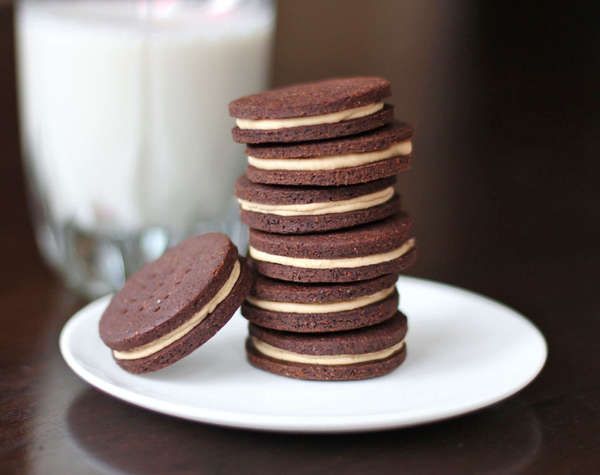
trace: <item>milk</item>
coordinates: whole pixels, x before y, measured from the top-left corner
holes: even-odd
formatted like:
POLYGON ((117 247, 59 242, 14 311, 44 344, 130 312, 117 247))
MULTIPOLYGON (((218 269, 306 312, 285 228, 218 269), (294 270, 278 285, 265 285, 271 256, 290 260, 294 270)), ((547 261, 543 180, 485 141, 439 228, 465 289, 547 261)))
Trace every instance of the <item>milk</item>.
POLYGON ((203 220, 220 220, 231 206, 234 180, 244 169, 243 149, 232 143, 230 135, 232 122, 227 113, 227 103, 236 97, 263 89, 266 85, 274 20, 270 4, 262 1, 118 1, 27 1, 20 4, 16 17, 23 146, 33 187, 50 220, 59 227, 66 223, 79 229, 124 235, 154 226, 184 232, 203 220))

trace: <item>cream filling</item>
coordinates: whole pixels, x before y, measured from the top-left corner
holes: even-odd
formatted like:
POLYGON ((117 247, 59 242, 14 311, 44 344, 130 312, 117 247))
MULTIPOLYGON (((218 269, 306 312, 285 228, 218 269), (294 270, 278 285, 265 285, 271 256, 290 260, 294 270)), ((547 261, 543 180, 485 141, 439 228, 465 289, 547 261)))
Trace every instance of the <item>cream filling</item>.
POLYGON ((231 273, 224 285, 204 307, 181 325, 170 332, 153 341, 141 346, 128 350, 121 351, 113 350, 113 354, 115 358, 123 360, 129 360, 147 357, 161 350, 184 336, 205 319, 208 315, 212 313, 219 304, 230 294, 238 279, 241 270, 239 261, 236 262, 231 273))
POLYGON ((256 350, 265 355, 274 359, 298 363, 326 365, 343 365, 354 364, 385 359, 402 349, 404 345, 404 340, 390 347, 374 352, 358 354, 324 355, 310 355, 297 353, 275 347, 255 337, 251 337, 252 344, 256 350))
POLYGON ((241 209, 253 212, 283 216, 308 216, 329 214, 342 213, 354 211, 373 207, 389 201, 394 194, 394 187, 389 187, 382 190, 369 194, 345 200, 305 204, 298 204, 282 205, 257 203, 241 199, 238 199, 241 209))
POLYGON ((404 156, 409 155, 412 151, 412 142, 408 140, 403 142, 395 143, 386 149, 377 151, 361 153, 331 156, 316 158, 294 159, 265 159, 248 156, 248 164, 256 168, 266 170, 306 171, 327 170, 355 167, 387 159, 396 156, 404 156))
POLYGON ((358 118, 370 115, 382 109, 384 106, 383 102, 380 102, 358 107, 321 115, 279 119, 263 119, 259 120, 236 118, 236 124, 240 129, 261 130, 270 130, 293 127, 335 123, 358 118))
POLYGON ((411 238, 404 243, 400 248, 384 253, 351 258, 325 259, 318 259, 302 258, 283 256, 267 253, 249 245, 249 255, 256 260, 266 262, 288 266, 303 268, 318 269, 347 268, 354 268, 377 264, 393 260, 398 258, 405 254, 413 248, 415 244, 415 239, 411 238))
POLYGON ((330 303, 312 304, 286 302, 268 301, 248 296, 246 300, 253 305, 259 308, 275 312, 307 314, 321 314, 346 311, 363 307, 382 300, 392 294, 395 290, 395 286, 381 290, 373 294, 346 301, 330 303))

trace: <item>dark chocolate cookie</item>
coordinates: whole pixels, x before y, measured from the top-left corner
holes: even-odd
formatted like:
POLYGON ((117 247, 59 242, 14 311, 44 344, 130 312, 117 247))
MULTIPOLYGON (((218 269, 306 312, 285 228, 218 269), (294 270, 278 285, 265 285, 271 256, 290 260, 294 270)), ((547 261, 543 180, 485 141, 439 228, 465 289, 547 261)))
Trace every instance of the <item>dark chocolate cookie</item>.
POLYGON ((258 276, 251 291, 242 307, 242 313, 250 322, 263 327, 284 331, 299 332, 323 332, 342 331, 374 325, 392 317, 396 313, 398 305, 398 296, 394 286, 398 275, 386 275, 375 279, 359 282, 340 284, 302 284, 279 281, 262 276, 258 276))
POLYGON ((413 130, 408 124, 397 122, 376 130, 350 137, 306 143, 251 146, 247 147, 248 163, 247 177, 253 182, 269 184, 290 185, 337 186, 368 182, 395 175, 409 169, 412 156, 412 140, 413 130))
POLYGON ((299 282, 349 282, 374 278, 386 274, 399 273, 414 263, 416 253, 412 227, 412 220, 403 212, 384 220, 348 229, 331 232, 306 235, 288 235, 267 233, 253 229, 250 230, 249 254, 253 265, 259 273, 277 279, 299 282))
POLYGON ((404 342, 407 331, 407 319, 402 313, 397 312, 395 316, 375 326, 342 332, 323 334, 302 334, 270 330, 250 324, 249 328, 250 334, 246 344, 247 356, 251 364, 259 368, 279 375, 302 379, 321 380, 350 380, 365 379, 384 375, 400 365, 406 356, 406 346, 404 342))
POLYGON ((389 123, 394 118, 391 106, 383 107, 382 100, 392 94, 389 81, 376 77, 352 77, 350 78, 338 78, 288 86, 240 98, 230 103, 229 108, 230 115, 236 118, 236 126, 232 131, 235 141, 247 143, 293 142, 322 139, 350 135, 373 129, 389 123))
POLYGON ((138 373, 157 370, 173 363, 190 353, 210 338, 228 321, 247 295, 251 285, 251 275, 244 261, 239 258, 237 250, 226 235, 211 233, 188 239, 169 250, 160 258, 144 267, 128 279, 123 289, 114 296, 101 318, 99 326, 100 335, 105 344, 110 347, 117 363, 130 372, 138 373))
POLYGON ((240 204, 242 221, 252 228, 274 233, 297 234, 326 231, 345 228, 380 220, 392 215, 400 210, 400 200, 394 190, 395 178, 393 177, 364 184, 344 187, 308 187, 272 186, 253 183, 243 176, 236 182, 236 195, 240 204))
POLYGON ((383 108, 369 115, 362 117, 340 121, 340 122, 316 125, 298 126, 281 128, 272 130, 254 130, 242 129, 236 126, 232 130, 232 135, 235 142, 251 144, 274 143, 288 143, 321 140, 352 135, 379 128, 391 122, 394 116, 393 106, 386 104, 383 108))
POLYGON ((399 121, 395 122, 379 129, 354 136, 328 140, 293 144, 271 144, 247 146, 245 153, 249 156, 264 159, 287 159, 314 158, 371 152, 384 150, 397 143, 408 141, 412 138, 414 131, 410 125, 399 121))

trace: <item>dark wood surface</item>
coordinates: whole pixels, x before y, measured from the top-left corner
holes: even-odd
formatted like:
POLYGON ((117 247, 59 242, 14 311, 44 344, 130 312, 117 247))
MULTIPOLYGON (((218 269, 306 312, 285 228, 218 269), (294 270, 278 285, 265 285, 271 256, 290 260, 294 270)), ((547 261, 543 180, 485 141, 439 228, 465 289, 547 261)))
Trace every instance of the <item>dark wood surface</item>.
POLYGON ((392 78, 398 114, 417 125, 415 171, 401 180, 407 206, 417 220, 422 260, 412 273, 466 287, 508 303, 531 318, 546 335, 551 353, 546 367, 534 383, 511 399, 471 415, 414 429, 341 436, 299 436, 238 431, 180 421, 131 407, 91 388, 71 373, 59 355, 56 338, 62 325, 84 302, 64 289, 41 262, 36 250, 27 211, 19 153, 10 6, 0 6, 0 222, 0 323, 0 473, 76 474, 81 473, 299 473, 304 474, 359 473, 490 473, 591 474, 600 472, 600 300, 598 288, 600 272, 599 111, 597 100, 600 48, 596 11, 548 4, 533 6, 488 2, 478 7, 469 2, 390 2, 283 2, 281 6, 274 74, 275 84, 338 74, 375 73, 392 78))

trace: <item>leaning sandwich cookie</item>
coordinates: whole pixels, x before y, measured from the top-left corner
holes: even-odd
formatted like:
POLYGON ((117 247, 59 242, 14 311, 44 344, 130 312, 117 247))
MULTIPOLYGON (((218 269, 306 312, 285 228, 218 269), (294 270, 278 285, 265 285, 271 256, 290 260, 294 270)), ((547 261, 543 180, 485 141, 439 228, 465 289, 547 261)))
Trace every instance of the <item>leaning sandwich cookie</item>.
POLYGON ((400 365, 406 357, 406 346, 404 340, 407 333, 407 319, 402 313, 398 312, 393 317, 377 325, 350 331, 325 334, 301 334, 271 330, 249 324, 249 337, 246 343, 247 358, 251 364, 258 368, 280 375, 299 379, 347 381, 377 377, 388 373, 400 365))
POLYGON ((216 232, 190 238, 169 250, 160 258, 144 267, 128 279, 122 290, 114 296, 101 318, 99 328, 101 339, 111 349, 113 357, 120 366, 129 372, 140 373, 158 370, 174 363, 189 354, 213 336, 226 324, 243 301, 252 284, 251 275, 243 259, 239 257, 236 248, 226 235, 216 232))
POLYGON ((325 139, 355 134, 381 127, 393 120, 393 106, 384 104, 383 100, 392 94, 389 81, 378 77, 352 77, 331 79, 283 87, 237 99, 229 104, 229 113, 237 121, 232 133, 235 142, 250 143, 294 142, 325 139))

